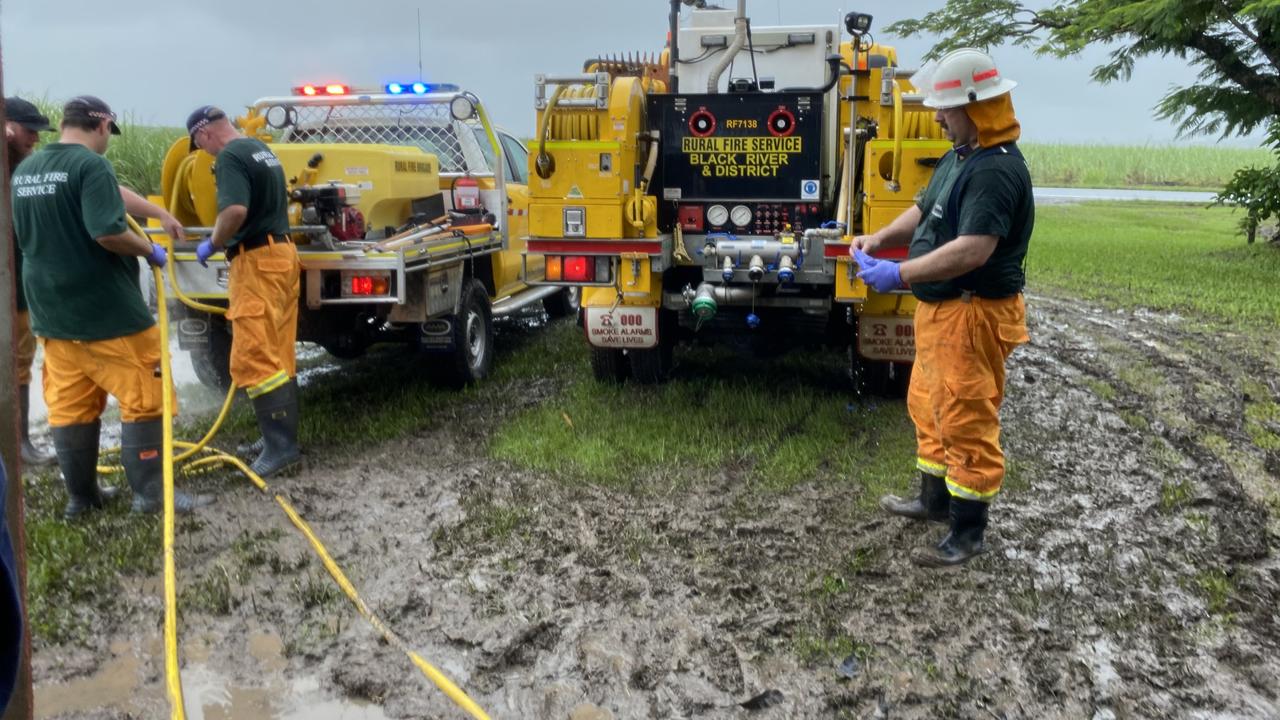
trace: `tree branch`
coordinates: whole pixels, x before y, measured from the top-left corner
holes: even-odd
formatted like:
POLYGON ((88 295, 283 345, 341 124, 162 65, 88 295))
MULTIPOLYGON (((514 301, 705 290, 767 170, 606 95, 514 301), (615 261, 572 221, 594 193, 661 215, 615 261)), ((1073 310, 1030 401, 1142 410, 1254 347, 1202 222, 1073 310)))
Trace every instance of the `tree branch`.
POLYGON ((1264 100, 1276 113, 1280 114, 1280 78, 1273 76, 1264 76, 1242 61, 1234 46, 1221 37, 1203 32, 1196 32, 1189 35, 1187 41, 1188 46, 1200 52, 1204 57, 1205 62, 1215 67, 1222 76, 1264 100))

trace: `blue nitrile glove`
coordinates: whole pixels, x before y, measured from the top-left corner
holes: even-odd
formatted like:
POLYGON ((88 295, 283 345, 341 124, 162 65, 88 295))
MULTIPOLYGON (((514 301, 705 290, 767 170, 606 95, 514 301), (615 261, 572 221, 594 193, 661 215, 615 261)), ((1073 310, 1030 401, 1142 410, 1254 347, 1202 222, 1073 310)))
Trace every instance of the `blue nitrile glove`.
POLYGON ((159 268, 163 268, 166 264, 167 260, 167 253, 164 247, 158 244, 153 243, 151 253, 145 257, 152 266, 159 268))
POLYGON ((899 289, 902 285, 899 263, 885 260, 877 260, 861 250, 855 250, 854 257, 861 269, 856 276, 880 293, 886 293, 899 289))
POLYGON ((216 251, 211 237, 206 237, 198 246, 196 252, 197 260, 202 266, 207 267, 207 261, 216 251))

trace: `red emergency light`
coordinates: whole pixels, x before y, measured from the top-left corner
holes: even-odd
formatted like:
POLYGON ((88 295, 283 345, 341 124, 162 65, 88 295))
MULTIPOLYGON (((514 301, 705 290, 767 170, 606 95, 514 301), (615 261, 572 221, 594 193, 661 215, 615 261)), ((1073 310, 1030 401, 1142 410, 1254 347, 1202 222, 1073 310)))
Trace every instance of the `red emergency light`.
POLYGON ((350 89, 347 85, 335 83, 320 85, 309 84, 293 88, 294 95, 312 96, 325 95, 345 95, 349 94, 350 89))

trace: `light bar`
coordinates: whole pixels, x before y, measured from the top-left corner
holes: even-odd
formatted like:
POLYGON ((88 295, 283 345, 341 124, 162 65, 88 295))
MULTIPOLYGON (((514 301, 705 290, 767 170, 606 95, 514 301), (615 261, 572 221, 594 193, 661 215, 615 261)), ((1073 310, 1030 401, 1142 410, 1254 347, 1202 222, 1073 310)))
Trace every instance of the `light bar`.
POLYGON ((457 85, 446 83, 427 83, 420 81, 412 82, 391 82, 384 86, 387 93, 394 95, 410 94, 421 95, 440 92, 455 92, 460 89, 457 85))

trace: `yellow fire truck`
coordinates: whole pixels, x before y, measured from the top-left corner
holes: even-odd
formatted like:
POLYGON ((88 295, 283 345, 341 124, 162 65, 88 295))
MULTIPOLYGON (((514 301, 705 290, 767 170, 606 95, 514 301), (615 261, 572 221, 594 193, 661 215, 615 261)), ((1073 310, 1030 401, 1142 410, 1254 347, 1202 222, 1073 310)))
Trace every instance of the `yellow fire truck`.
POLYGON ((833 340, 849 348, 852 375, 859 388, 885 394, 903 394, 914 353, 911 321, 916 301, 906 291, 878 295, 858 280, 847 250, 852 236, 883 228, 914 201, 949 144, 910 81, 913 71, 899 66, 894 49, 867 42, 871 16, 849 12, 843 25, 757 26, 747 17, 745 0, 735 10, 694 7, 682 15, 681 0, 671 0, 669 45, 660 55, 590 58, 578 74, 535 76, 537 132, 530 148, 530 219, 526 258, 530 283, 582 288, 582 321, 598 380, 660 382, 669 376, 677 342, 707 336, 744 340, 766 350, 833 340), (545 279, 535 279, 545 262, 545 279))
MULTIPOLYGON (((492 126, 478 97, 451 85, 406 82, 360 91, 341 84, 304 85, 290 95, 257 100, 237 123, 242 131, 267 141, 282 163, 289 183, 291 235, 297 244, 303 272, 298 340, 316 342, 336 357, 355 357, 377 342, 413 342, 428 351, 427 370, 452 383, 474 382, 487 375, 493 359, 493 320, 540 301, 552 316, 577 314, 579 290, 542 285, 542 262, 523 257, 527 227, 527 150, 516 138, 492 126)), ((170 148, 163 167, 162 185, 166 207, 192 232, 208 231, 218 215, 212 156, 191 149, 185 136, 170 148)), ((231 326, 221 316, 195 311, 174 301, 172 311, 178 322, 180 347, 191 351, 196 372, 203 383, 225 389, 230 381, 228 366, 231 326)), ((172 261, 178 288, 198 301, 226 306, 228 267, 219 253, 204 268, 196 262, 193 242, 179 245, 172 261)))

